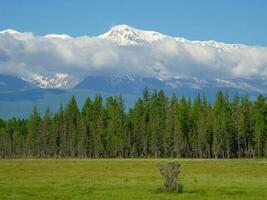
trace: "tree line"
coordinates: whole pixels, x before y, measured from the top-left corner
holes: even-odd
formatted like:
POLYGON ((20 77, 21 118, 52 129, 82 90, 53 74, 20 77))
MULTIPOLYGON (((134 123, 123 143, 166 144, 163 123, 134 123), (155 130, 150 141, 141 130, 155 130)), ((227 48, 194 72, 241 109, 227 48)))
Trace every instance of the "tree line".
POLYGON ((65 106, 61 105, 58 111, 53 114, 48 108, 42 116, 35 106, 28 120, 15 118, 7 120, 0 119, 0 157, 4 158, 37 157, 70 157, 93 158, 134 157, 174 157, 197 158, 229 158, 252 157, 267 157, 267 101, 263 95, 259 95, 255 101, 250 101, 248 97, 236 95, 231 99, 224 92, 218 92, 214 103, 210 104, 203 95, 199 95, 193 100, 184 97, 178 98, 174 93, 172 97, 167 97, 162 90, 149 92, 145 87, 142 98, 137 99, 134 106, 126 112, 124 106, 122 96, 109 97, 104 101, 100 94, 96 95, 94 99, 87 98, 80 111, 74 96, 65 106))

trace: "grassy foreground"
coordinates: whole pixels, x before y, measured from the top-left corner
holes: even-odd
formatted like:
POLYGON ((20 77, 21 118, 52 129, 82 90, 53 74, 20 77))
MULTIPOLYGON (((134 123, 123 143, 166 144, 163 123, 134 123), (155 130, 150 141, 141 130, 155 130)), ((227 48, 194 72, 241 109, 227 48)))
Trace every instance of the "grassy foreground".
POLYGON ((0 199, 23 199, 28 200, 35 199, 39 200, 54 199, 82 199, 117 200, 121 199, 152 200, 163 199, 161 200, 181 199, 226 200, 236 199, 241 200, 246 199, 267 200, 267 159, 235 160, 203 160, 181 159, 182 169, 181 178, 185 188, 185 192, 181 194, 170 193, 166 192, 162 193, 157 192, 157 188, 161 185, 163 180, 155 167, 156 163, 163 160, 145 159, 103 159, 99 160, 79 159, 31 159, 23 160, 0 160, 0 199))

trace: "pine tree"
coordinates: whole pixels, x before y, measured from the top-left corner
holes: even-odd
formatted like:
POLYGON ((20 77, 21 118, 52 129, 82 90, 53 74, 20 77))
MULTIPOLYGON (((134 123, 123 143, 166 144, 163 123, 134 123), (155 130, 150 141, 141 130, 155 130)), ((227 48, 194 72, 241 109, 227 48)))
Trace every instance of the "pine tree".
POLYGON ((107 121, 107 147, 108 155, 112 157, 117 157, 115 156, 122 157, 124 154, 124 148, 125 146, 124 141, 125 143, 126 128, 127 126, 125 122, 124 110, 122 98, 121 96, 118 96, 114 98, 110 97, 107 100, 107 104, 106 106, 108 123, 107 121))
POLYGON ((179 155, 180 137, 179 139, 180 134, 180 130, 178 127, 178 117, 177 119, 178 111, 178 100, 175 94, 173 94, 168 106, 167 110, 166 119, 166 126, 165 124, 166 130, 166 142, 167 156, 174 157, 179 155))
POLYGON ((191 115, 191 123, 190 142, 192 149, 192 156, 195 157, 199 157, 201 153, 200 148, 200 140, 199 140, 201 120, 203 110, 202 108, 202 104, 200 95, 198 94, 193 104, 191 115))
POLYGON ((135 106, 132 112, 132 131, 131 140, 132 150, 131 154, 134 158, 135 157, 143 156, 145 143, 146 140, 145 135, 146 134, 144 131, 144 121, 143 123, 144 117, 144 104, 142 100, 140 98, 135 104, 135 106))
POLYGON ((168 104, 168 97, 166 97, 163 91, 164 90, 160 90, 158 94, 159 106, 159 111, 160 129, 160 133, 159 137, 161 138, 160 141, 162 141, 162 147, 160 147, 161 154, 161 158, 163 156, 166 156, 168 152, 168 148, 167 143, 166 141, 168 136, 167 137, 166 126, 166 119, 168 104))
POLYGON ((191 126, 190 117, 190 102, 188 101, 183 97, 180 99, 179 108, 179 121, 181 132, 181 140, 182 138, 181 147, 181 151, 180 155, 183 157, 188 157, 190 154, 190 145, 189 140, 190 134, 190 124, 191 126))
POLYGON ((198 149, 198 156, 202 157, 203 158, 209 158, 211 155, 211 151, 213 136, 210 134, 212 134, 211 125, 212 123, 209 122, 210 118, 209 116, 210 114, 211 109, 210 106, 207 101, 205 96, 203 96, 201 100, 201 110, 199 118, 198 127, 198 135, 196 141, 197 139, 198 149))
POLYGON ((66 153, 67 156, 77 156, 77 146, 79 138, 78 137, 78 126, 80 118, 80 114, 75 97, 73 96, 72 96, 66 108, 65 114, 66 118, 65 116, 66 139, 67 152, 66 153))
POLYGON ((143 95, 144 111, 141 123, 141 126, 144 137, 143 150, 143 154, 146 158, 147 157, 152 154, 151 148, 152 150, 152 137, 150 127, 150 100, 151 102, 150 94, 147 88, 145 87, 143 91, 143 95))
POLYGON ((92 102, 90 98, 87 98, 82 108, 81 117, 81 118, 78 129, 78 136, 79 140, 78 149, 79 155, 82 157, 86 156, 87 157, 92 157, 93 155, 93 144, 94 140, 92 130, 92 102))
POLYGON ((255 138, 254 136, 255 142, 254 140, 255 146, 255 154, 258 156, 263 156, 264 154, 266 139, 267 127, 266 114, 267 116, 266 103, 266 98, 263 96, 261 95, 260 94, 254 104, 253 111, 253 113, 254 117, 253 117, 255 125, 254 128, 255 138))
POLYGON ((227 107, 225 97, 223 93, 221 92, 220 91, 217 95, 213 110, 214 114, 213 113, 214 118, 213 133, 214 138, 213 145, 213 151, 215 158, 222 157, 223 159, 226 155, 225 150, 226 152, 226 145, 227 129, 226 125, 227 111, 227 107))
POLYGON ((54 125, 55 129, 56 145, 57 149, 56 150, 56 155, 59 157, 63 157, 67 156, 67 141, 66 124, 65 118, 64 109, 62 105, 61 103, 59 111, 54 115, 54 125))
POLYGON ((92 105, 92 124, 93 142, 93 156, 97 158, 103 155, 104 151, 103 139, 105 134, 105 113, 102 101, 103 101, 101 95, 97 95, 94 100, 93 104, 92 105))
POLYGON ((34 106, 28 122, 28 126, 27 145, 27 154, 30 156, 40 156, 40 129, 41 118, 36 106, 34 106))
POLYGON ((51 117, 51 121, 49 133, 48 144, 48 156, 51 157, 58 157, 59 155, 60 144, 60 139, 59 122, 59 117, 57 113, 56 113, 52 116, 51 117))
POLYGON ((51 115, 52 115, 48 107, 43 118, 40 125, 40 130, 41 128, 39 135, 40 157, 47 157, 50 153, 49 149, 51 149, 52 145, 51 139, 52 141, 53 137, 51 137, 52 129, 52 122, 51 115))
POLYGON ((161 117, 160 115, 161 109, 158 97, 158 95, 157 91, 154 91, 152 95, 150 100, 149 117, 149 126, 151 134, 151 146, 149 151, 151 152, 154 157, 160 157, 163 152, 164 146, 162 134, 161 121, 161 117))
POLYGON ((250 157, 253 156, 252 148, 253 146, 253 137, 252 118, 252 105, 248 98, 248 96, 244 96, 241 100, 240 111, 240 117, 239 115, 240 122, 240 126, 239 135, 238 133, 240 140, 239 145, 240 145, 239 149, 240 149, 242 156, 250 157))
POLYGON ((239 120, 240 114, 240 99, 238 95, 239 94, 236 94, 233 99, 232 103, 231 104, 231 109, 233 124, 232 131, 233 147, 232 152, 233 150, 233 156, 236 157, 240 157, 241 153, 240 154, 239 144, 240 140, 239 136, 240 128, 240 118, 239 120))

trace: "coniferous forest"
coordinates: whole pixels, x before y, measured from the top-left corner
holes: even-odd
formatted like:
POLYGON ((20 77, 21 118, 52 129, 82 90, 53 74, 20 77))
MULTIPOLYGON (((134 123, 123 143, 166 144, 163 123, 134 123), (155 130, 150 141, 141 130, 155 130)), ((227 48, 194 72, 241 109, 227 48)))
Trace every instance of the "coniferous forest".
POLYGON ((265 96, 259 95, 255 101, 250 101, 247 96, 236 96, 230 100, 226 93, 218 92, 214 103, 210 104, 203 95, 199 95, 193 99, 183 97, 179 98, 175 96, 167 97, 163 91, 149 93, 148 89, 144 89, 142 98, 138 99, 133 108, 125 111, 122 96, 109 97, 104 101, 100 95, 96 95, 94 99, 86 99, 80 111, 74 97, 71 98, 66 106, 60 106, 57 112, 53 113, 48 109, 41 115, 35 106, 28 120, 14 118, 7 120, 0 120, 0 157, 5 158, 46 157, 69 157, 92 158, 134 157, 173 157, 196 158, 229 158, 252 157, 267 157, 267 102, 265 96))

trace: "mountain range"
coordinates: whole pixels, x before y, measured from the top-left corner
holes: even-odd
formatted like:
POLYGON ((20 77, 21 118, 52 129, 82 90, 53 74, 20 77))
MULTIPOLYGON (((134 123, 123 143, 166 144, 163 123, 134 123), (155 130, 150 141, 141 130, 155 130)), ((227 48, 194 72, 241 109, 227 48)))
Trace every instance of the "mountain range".
POLYGON ((151 31, 145 31, 125 25, 119 25, 113 27, 107 32, 98 36, 86 36, 74 37, 64 34, 50 34, 43 36, 37 36, 32 33, 23 33, 9 29, 0 32, 0 117, 10 117, 17 112, 6 114, 7 104, 11 102, 20 106, 26 101, 31 102, 31 106, 37 102, 42 101, 41 106, 52 106, 50 102, 43 99, 52 94, 54 98, 61 99, 57 103, 66 103, 66 99, 58 97, 63 94, 67 97, 71 96, 65 94, 78 94, 84 98, 89 91, 91 97, 95 93, 134 95, 132 97, 140 95, 144 87, 151 89, 163 89, 169 95, 173 93, 180 95, 194 96, 198 92, 210 95, 211 99, 218 90, 228 91, 231 95, 237 92, 254 96, 260 93, 267 94, 267 48, 240 44, 227 44, 213 40, 207 41, 191 41, 181 37, 174 37, 151 31))

